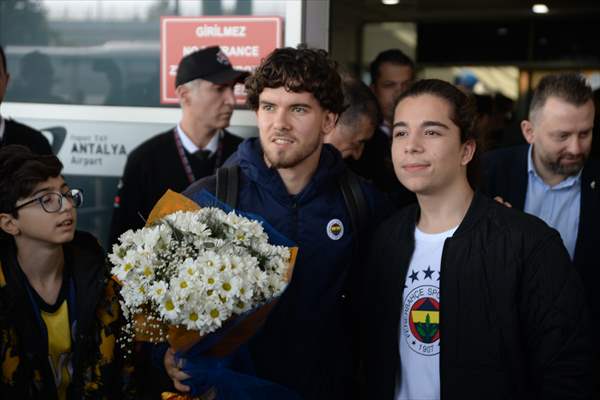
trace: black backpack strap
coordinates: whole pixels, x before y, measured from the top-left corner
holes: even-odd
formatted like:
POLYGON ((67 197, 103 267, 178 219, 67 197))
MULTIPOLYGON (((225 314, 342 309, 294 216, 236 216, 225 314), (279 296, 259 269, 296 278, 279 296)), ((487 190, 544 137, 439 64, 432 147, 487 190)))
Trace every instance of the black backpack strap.
POLYGON ((216 170, 216 196, 219 201, 223 202, 233 208, 236 208, 238 196, 239 178, 239 168, 236 164, 231 166, 221 167, 216 170))
POLYGON ((339 185, 341 190, 350 216, 353 232, 356 238, 355 244, 360 243, 360 234, 367 225, 368 221, 368 208, 366 200, 360 184, 360 179, 355 173, 348 169, 340 176, 339 185))

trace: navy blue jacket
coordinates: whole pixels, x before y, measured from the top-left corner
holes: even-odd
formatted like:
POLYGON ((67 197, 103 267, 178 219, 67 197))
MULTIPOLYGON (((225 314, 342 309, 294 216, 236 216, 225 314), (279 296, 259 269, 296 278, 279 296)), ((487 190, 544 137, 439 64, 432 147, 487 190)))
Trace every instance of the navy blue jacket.
MULTIPOLYGON (((261 215, 276 229, 300 246, 292 281, 260 333, 251 341, 250 346, 258 376, 292 388, 307 399, 350 399, 353 389, 351 383, 355 347, 352 342, 352 316, 347 305, 351 295, 348 291, 348 279, 353 261, 359 259, 354 250, 350 218, 337 180, 346 168, 339 152, 329 145, 324 145, 317 170, 306 187, 298 195, 290 195, 276 170, 266 167, 259 139, 248 139, 242 143, 227 164, 238 164, 240 168, 240 181, 237 209, 261 215), (336 241, 328 235, 328 224, 337 219, 343 226, 343 234, 336 241)), ((383 198, 373 187, 365 183, 362 188, 370 208, 370 220, 373 225, 383 217, 388 208, 383 198)), ((214 178, 210 177, 199 181, 186 190, 185 194, 191 197, 197 191, 203 189, 214 191, 214 178)))
MULTIPOLYGON (((597 160, 588 160, 583 169, 581 177, 581 191, 580 220, 573 262, 583 280, 595 330, 600 329, 600 299, 595 294, 600 277, 600 264, 598 260, 598 251, 600 247, 600 165, 597 160)), ((527 162, 528 152, 528 144, 514 147, 496 150, 486 154, 483 159, 484 173, 483 190, 492 197, 499 196, 511 203, 513 207, 520 210, 524 209, 528 180, 527 162)), ((600 371, 600 356, 596 368, 600 371)))

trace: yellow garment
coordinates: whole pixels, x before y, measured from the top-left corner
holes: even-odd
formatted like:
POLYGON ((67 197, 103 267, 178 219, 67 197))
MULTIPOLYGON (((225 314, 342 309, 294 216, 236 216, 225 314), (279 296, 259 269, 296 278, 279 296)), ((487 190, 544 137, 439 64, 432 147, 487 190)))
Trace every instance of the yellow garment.
POLYGON ((53 313, 49 313, 41 310, 41 316, 46 326, 48 339, 48 357, 54 376, 59 400, 66 400, 67 394, 67 389, 71 380, 71 376, 69 368, 71 353, 71 344, 69 315, 67 302, 65 299, 60 307, 53 313))

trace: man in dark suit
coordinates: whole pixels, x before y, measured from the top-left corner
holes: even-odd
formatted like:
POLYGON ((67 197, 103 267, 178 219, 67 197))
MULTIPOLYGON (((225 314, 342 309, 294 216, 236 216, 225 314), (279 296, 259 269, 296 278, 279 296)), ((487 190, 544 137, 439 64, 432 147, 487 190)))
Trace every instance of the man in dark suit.
MULTIPOLYGON (((591 149, 595 110, 591 89, 584 77, 576 74, 548 75, 541 80, 532 98, 528 120, 522 121, 521 128, 528 145, 496 150, 484 156, 484 190, 491 196, 498 196, 513 207, 537 216, 558 230, 573 262, 583 279, 595 329, 600 328, 600 304, 595 293, 600 275, 597 258, 600 242, 600 166, 596 160, 588 159, 591 149)), ((596 367, 600 370, 600 361, 596 367)))
MULTIPOLYGON (((12 144, 17 144, 26 146, 33 152, 39 154, 52 154, 51 148, 47 140, 39 131, 13 120, 4 119, 0 113, 0 146, 12 144)), ((8 84, 10 77, 7 68, 6 56, 1 45, 0 47, 0 104, 2 103, 8 84)))
POLYGON ((122 233, 129 229, 137 229, 142 227, 153 206, 167 190, 182 191, 197 179, 211 175, 236 149, 241 140, 227 131, 234 108, 235 101, 233 87, 247 76, 248 72, 234 70, 226 55, 217 47, 208 47, 185 56, 180 62, 176 77, 176 93, 179 98, 182 111, 181 121, 176 127, 155 136, 143 143, 129 154, 114 205, 110 242, 114 243, 122 233))

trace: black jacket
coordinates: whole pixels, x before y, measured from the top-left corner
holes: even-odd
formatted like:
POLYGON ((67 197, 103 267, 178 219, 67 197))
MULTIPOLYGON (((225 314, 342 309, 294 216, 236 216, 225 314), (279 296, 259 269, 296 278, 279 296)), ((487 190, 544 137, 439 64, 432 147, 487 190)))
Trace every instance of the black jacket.
MULTIPOLYGON (((103 251, 96 239, 87 233, 77 232, 73 241, 64 245, 65 261, 69 265, 75 288, 75 307, 74 326, 71 330, 73 375, 68 393, 68 399, 121 399, 134 398, 132 375, 133 371, 123 359, 116 341, 123 323, 119 307, 118 286, 109 276, 103 251)), ((12 239, 3 239, 0 248, 0 362, 2 366, 0 377, 0 399, 49 400, 58 399, 53 376, 48 360, 48 342, 36 317, 22 274, 18 270, 15 248, 12 239)))
MULTIPOLYGON (((154 205, 168 189, 181 193, 190 184, 179 156, 173 134, 174 130, 170 129, 148 140, 132 151, 127 160, 124 172, 115 201, 110 231, 110 243, 115 243, 120 235, 128 229, 139 229, 145 225, 144 221, 148 216, 154 205)), ((221 139, 222 143, 221 154, 217 157, 211 157, 212 163, 196 164, 192 158, 188 157, 196 179, 213 174, 216 167, 220 166, 236 149, 242 139, 225 131, 224 135, 221 139)))
MULTIPOLYGON (((464 219, 453 236, 446 240, 442 256, 440 290, 440 381, 441 399, 562 399, 587 398, 590 392, 590 342, 586 307, 581 282, 571 265, 568 255, 557 232, 535 217, 507 208, 480 194, 476 194, 464 219)), ((414 232, 419 210, 416 204, 400 211, 384 223, 373 238, 360 308, 361 316, 361 346, 366 386, 365 399, 392 399, 400 364, 399 345, 399 326, 406 273, 414 248, 414 232)))
MULTIPOLYGON (((581 178, 581 196, 579 225, 573 263, 576 269, 581 275, 585 287, 595 332, 600 328, 600 300, 596 294, 597 284, 600 280, 600 264, 598 260, 598 251, 600 247, 600 165, 599 161, 590 159, 583 168, 581 178)), ((527 161, 529 145, 523 145, 504 149, 500 149, 486 154, 483 159, 484 173, 484 184, 483 189, 490 197, 501 196, 519 211, 524 209, 528 180, 527 161)), ((596 353, 600 353, 600 349, 596 349, 596 353)), ((600 369, 600 362, 596 368, 600 369)))
POLYGON ((12 120, 5 119, 5 130, 2 138, 1 145, 7 145, 16 144, 28 147, 33 153, 40 154, 52 154, 51 148, 46 138, 38 131, 28 126, 12 120))

